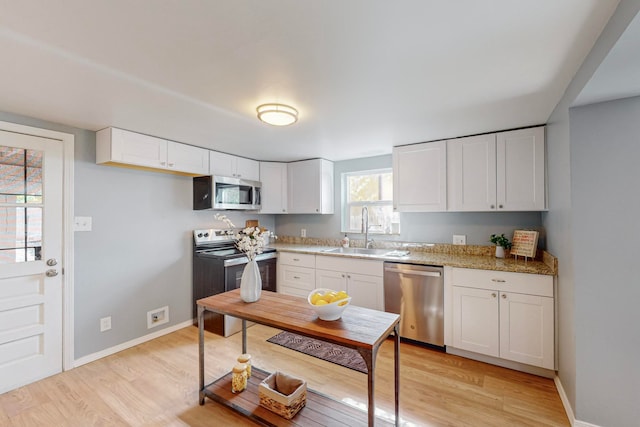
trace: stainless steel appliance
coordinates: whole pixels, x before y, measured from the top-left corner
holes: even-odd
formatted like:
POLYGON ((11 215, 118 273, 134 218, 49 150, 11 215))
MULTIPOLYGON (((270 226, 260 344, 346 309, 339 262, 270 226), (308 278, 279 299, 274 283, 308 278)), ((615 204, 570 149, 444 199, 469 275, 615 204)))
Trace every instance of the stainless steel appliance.
POLYGON ((219 176, 202 176, 193 178, 193 210, 200 210, 210 209, 225 210, 259 210, 261 207, 261 183, 257 181, 246 180, 235 178, 219 176))
POLYGON ((399 332, 401 337, 444 348, 444 284, 442 267, 389 262, 384 262, 384 281, 385 311, 401 315, 399 332))
MULTIPOLYGON (((240 287, 241 278, 244 268, 248 261, 247 257, 235 247, 233 238, 222 230, 208 229, 202 229, 193 231, 194 240, 193 269, 192 283, 193 287, 193 311, 194 319, 197 319, 196 300, 240 287)), ((276 254, 275 249, 265 248, 263 253, 256 257, 262 280, 262 290, 276 291, 276 254)), ((233 317, 207 312, 205 316, 205 330, 227 337, 241 330, 241 320, 233 317)))

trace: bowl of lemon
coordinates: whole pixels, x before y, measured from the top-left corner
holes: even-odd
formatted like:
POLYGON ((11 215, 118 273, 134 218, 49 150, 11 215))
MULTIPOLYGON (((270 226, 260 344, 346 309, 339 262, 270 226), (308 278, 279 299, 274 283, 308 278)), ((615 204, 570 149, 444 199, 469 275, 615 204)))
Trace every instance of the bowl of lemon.
POLYGON ((321 320, 331 321, 340 319, 344 311, 351 301, 351 297, 344 291, 337 291, 326 288, 319 288, 310 292, 308 296, 308 302, 315 311, 321 320))

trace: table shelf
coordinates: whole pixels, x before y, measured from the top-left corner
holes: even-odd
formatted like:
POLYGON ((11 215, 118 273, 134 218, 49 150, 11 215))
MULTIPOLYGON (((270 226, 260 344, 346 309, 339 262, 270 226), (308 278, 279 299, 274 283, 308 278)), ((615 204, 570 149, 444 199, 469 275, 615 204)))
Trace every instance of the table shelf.
MULTIPOLYGON (((247 389, 240 393, 232 394, 231 389, 231 372, 205 387, 205 396, 242 414, 262 425, 278 427, 301 426, 324 426, 347 425, 351 427, 362 426, 367 426, 367 413, 363 411, 333 399, 321 393, 308 389, 306 404, 290 421, 259 405, 259 394, 258 387, 260 382, 267 377, 268 373, 256 367, 252 367, 252 375, 249 379, 247 389)), ((394 424, 377 417, 376 426, 391 426, 394 424)))

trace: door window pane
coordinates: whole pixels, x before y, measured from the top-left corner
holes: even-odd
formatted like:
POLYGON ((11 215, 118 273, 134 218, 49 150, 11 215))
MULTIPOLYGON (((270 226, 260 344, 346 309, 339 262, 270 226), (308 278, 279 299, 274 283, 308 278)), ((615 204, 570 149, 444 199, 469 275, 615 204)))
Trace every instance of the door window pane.
POLYGON ((12 263, 39 260, 42 244, 42 151, 21 149, 12 147, 0 146, 0 263, 12 263))

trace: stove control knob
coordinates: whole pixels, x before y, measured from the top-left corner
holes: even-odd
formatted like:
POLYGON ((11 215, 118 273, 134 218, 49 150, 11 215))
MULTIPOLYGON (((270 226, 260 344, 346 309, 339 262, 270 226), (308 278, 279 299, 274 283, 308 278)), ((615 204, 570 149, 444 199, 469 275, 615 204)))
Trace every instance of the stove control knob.
POLYGON ((198 233, 197 236, 199 238, 203 237, 203 234, 202 233, 198 233))
POLYGON ((205 232, 204 235, 204 237, 209 237, 209 233, 207 232, 205 232))

